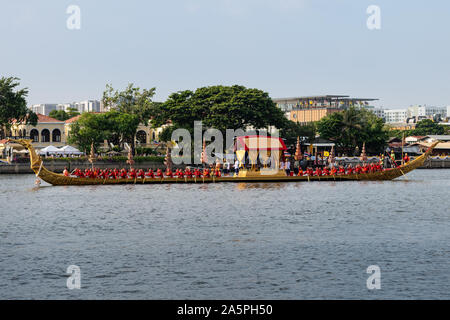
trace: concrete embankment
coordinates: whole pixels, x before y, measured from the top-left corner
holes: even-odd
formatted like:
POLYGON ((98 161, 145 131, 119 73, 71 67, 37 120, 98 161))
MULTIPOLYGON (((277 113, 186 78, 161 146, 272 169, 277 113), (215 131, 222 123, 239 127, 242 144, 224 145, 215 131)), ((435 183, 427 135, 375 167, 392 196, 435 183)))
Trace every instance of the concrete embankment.
POLYGON ((426 160, 423 166, 418 169, 429 169, 448 168, 446 169, 450 168, 450 158, 444 159, 435 159, 431 158, 426 160))

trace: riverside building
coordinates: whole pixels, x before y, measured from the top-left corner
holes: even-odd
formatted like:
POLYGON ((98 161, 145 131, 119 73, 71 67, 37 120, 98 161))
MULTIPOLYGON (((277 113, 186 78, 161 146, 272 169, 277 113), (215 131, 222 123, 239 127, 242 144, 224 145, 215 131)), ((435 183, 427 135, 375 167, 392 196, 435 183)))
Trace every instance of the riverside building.
POLYGON ((342 95, 323 95, 321 96, 307 96, 287 98, 278 98, 273 100, 280 109, 285 112, 286 117, 291 120, 303 124, 319 121, 319 120, 328 115, 346 109, 351 106, 363 107, 373 109, 374 107, 370 105, 370 103, 379 99, 367 98, 351 98, 350 96, 342 95))

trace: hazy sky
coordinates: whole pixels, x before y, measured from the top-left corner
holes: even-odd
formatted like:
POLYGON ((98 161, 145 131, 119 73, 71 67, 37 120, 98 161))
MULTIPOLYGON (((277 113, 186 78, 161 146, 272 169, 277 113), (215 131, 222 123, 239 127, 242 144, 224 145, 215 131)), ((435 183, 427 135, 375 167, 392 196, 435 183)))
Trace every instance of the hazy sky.
POLYGON ((58 103, 100 98, 107 82, 121 89, 130 81, 141 87, 157 87, 156 100, 164 100, 171 92, 218 84, 240 84, 265 90, 273 97, 285 97, 321 94, 346 94, 359 97, 380 98, 379 105, 396 108, 417 104, 445 106, 450 104, 450 0, 423 1, 403 0, 179 0, 154 1, 134 0, 121 1, 115 0, 0 0, 0 76, 16 76, 22 79, 22 84, 30 88, 29 103, 58 103), (366 25, 368 6, 373 4, 381 7, 381 30, 369 30, 366 25), (69 30, 65 24, 70 15, 65 12, 69 5, 78 5, 81 10, 81 30, 69 30))

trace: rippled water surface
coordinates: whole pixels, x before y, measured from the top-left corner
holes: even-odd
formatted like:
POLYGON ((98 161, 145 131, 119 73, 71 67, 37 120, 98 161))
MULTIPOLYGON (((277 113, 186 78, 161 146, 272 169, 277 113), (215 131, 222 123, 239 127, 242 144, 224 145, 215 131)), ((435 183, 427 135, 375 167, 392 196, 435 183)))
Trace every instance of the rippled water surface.
POLYGON ((450 298, 450 170, 415 170, 405 179, 386 182, 311 182, 275 184, 143 185, 111 186, 55 187, 44 185, 34 189, 34 175, 0 175, 0 299, 7 299, 239 299, 331 299, 450 298), (68 290, 66 269, 70 264, 81 267, 81 290, 68 290), (367 290, 368 265, 378 265, 381 269, 381 290, 367 290))

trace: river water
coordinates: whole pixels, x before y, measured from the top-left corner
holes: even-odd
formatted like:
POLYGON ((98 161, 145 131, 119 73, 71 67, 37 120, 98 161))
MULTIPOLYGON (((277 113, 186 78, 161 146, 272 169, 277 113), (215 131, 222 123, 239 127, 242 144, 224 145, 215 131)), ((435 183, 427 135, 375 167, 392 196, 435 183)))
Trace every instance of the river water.
POLYGON ((0 299, 322 299, 409 299, 450 298, 450 170, 415 170, 405 179, 383 182, 324 182, 185 185, 150 185, 54 187, 44 184, 34 189, 34 175, 0 175, 0 299), (81 289, 68 290, 66 283, 69 276, 66 272, 69 265, 77 265, 81 271, 81 289), (381 289, 369 290, 366 285, 369 265, 377 265, 380 269, 381 289))

